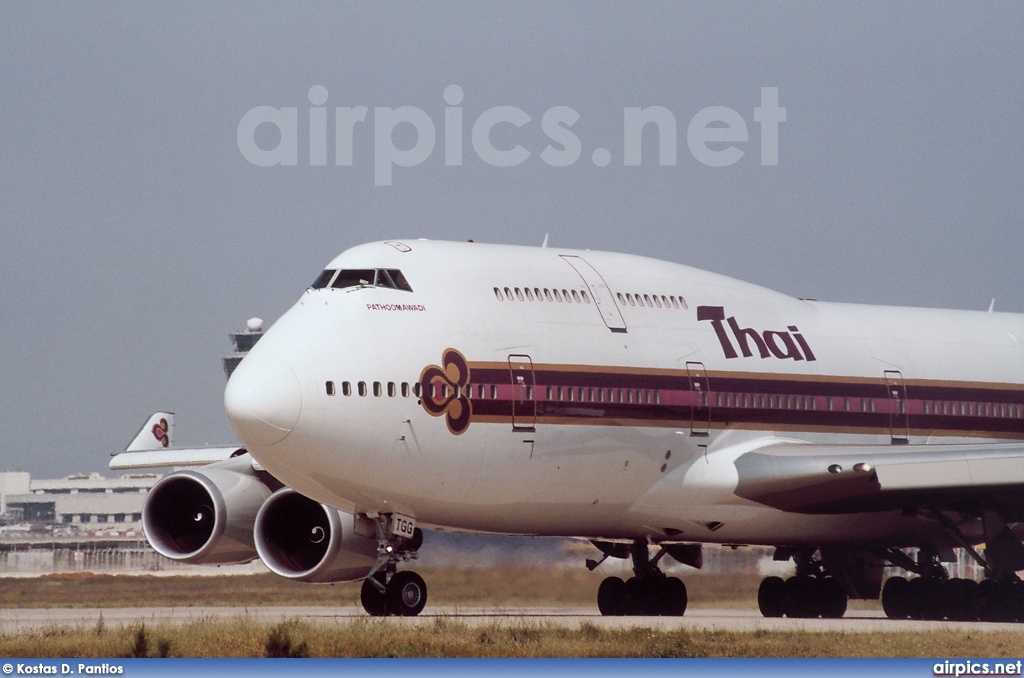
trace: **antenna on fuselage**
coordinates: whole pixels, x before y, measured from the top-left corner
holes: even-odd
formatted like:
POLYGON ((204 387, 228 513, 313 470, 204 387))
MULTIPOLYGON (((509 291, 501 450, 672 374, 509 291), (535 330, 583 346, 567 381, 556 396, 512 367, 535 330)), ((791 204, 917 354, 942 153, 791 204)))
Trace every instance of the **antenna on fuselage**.
POLYGON ((995 303, 996 299, 992 298, 988 310, 989 314, 994 312, 995 303))
POLYGON ((548 245, 549 233, 545 233, 544 239, 541 246, 543 248, 547 248, 548 245))

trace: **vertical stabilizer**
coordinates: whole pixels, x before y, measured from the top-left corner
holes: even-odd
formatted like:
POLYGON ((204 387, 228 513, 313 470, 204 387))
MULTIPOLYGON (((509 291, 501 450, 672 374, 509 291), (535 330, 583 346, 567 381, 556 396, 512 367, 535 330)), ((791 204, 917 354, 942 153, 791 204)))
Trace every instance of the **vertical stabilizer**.
POLYGON ((127 452, 163 449, 169 447, 171 442, 174 414, 169 412, 157 412, 152 415, 126 449, 127 452))

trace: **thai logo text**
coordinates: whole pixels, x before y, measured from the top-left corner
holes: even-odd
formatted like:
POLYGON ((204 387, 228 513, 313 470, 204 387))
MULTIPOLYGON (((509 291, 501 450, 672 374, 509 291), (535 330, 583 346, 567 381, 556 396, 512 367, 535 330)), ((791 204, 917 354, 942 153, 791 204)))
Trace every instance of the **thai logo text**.
POLYGON ((816 357, 796 325, 787 325, 787 331, 766 330, 762 331, 747 327, 741 327, 734 316, 725 317, 724 307, 716 306, 698 306, 697 311, 697 321, 710 321, 726 358, 752 357, 756 354, 763 359, 771 357, 799 361, 815 361, 816 357))

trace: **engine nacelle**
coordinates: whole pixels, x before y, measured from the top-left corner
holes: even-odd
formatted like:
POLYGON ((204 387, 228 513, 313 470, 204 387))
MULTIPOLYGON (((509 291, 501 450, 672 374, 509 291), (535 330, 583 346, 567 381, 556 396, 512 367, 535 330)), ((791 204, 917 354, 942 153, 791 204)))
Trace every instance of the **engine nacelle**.
POLYGON ((166 557, 183 562, 213 564, 246 563, 255 559, 257 554, 253 539, 253 526, 259 509, 272 493, 271 489, 257 478, 251 468, 250 458, 246 454, 216 467, 205 467, 200 470, 185 470, 174 473, 158 481, 148 493, 143 510, 143 526, 148 541, 157 552, 166 557))
POLYGON ((315 501, 289 488, 281 488, 264 503, 257 516, 255 527, 255 546, 262 561, 274 573, 290 579, 307 582, 355 581, 365 577, 377 560, 377 540, 356 534, 356 519, 351 515, 315 501))

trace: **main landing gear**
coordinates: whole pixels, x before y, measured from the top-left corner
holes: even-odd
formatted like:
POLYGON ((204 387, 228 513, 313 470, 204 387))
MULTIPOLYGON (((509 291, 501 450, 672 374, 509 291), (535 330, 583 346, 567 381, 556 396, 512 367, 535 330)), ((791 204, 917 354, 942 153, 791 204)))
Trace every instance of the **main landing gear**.
POLYGON ((920 576, 909 579, 897 575, 887 579, 881 593, 882 606, 886 616, 892 619, 905 619, 967 621, 1024 622, 1024 585, 1010 569, 983 560, 972 548, 968 547, 977 560, 984 565, 990 577, 979 582, 967 579, 949 578, 935 553, 926 549, 920 550, 916 561, 899 551, 892 551, 891 560, 897 565, 920 576))
POLYGON ((427 587, 421 576, 411 571, 397 571, 398 562, 415 559, 423 540, 423 534, 419 527, 415 529, 412 538, 396 536, 391 531, 387 520, 383 517, 376 518, 378 537, 378 559, 363 582, 360 597, 363 608, 370 616, 416 616, 422 611, 427 601, 427 587))
POLYGON ((761 582, 758 592, 758 607, 764 617, 817 618, 842 618, 846 611, 848 602, 848 597, 844 589, 836 579, 828 574, 818 559, 813 558, 811 553, 794 554, 797 567, 796 575, 785 580, 776 576, 767 577, 761 582))
POLYGON ((626 580, 614 576, 604 579, 598 588, 597 601, 602 615, 609 616, 636 615, 641 616, 683 616, 687 605, 687 589, 679 578, 666 576, 658 567, 658 561, 667 553, 663 547, 654 558, 650 559, 647 543, 642 540, 636 540, 630 545, 595 542, 605 555, 600 561, 587 560, 587 567, 592 570, 608 557, 632 558, 634 575, 626 580))

